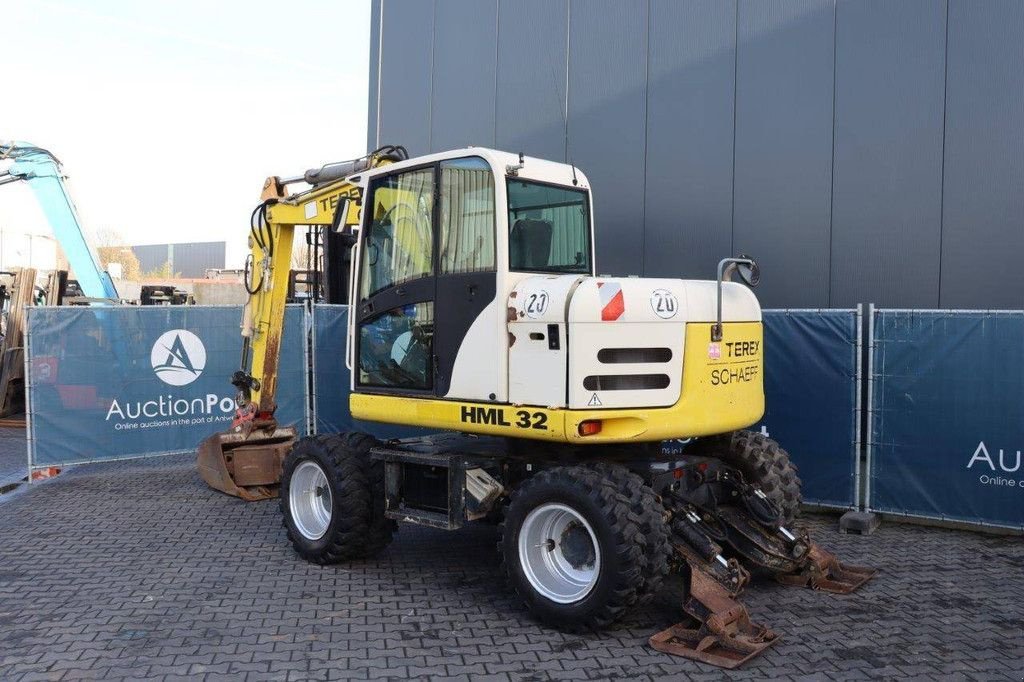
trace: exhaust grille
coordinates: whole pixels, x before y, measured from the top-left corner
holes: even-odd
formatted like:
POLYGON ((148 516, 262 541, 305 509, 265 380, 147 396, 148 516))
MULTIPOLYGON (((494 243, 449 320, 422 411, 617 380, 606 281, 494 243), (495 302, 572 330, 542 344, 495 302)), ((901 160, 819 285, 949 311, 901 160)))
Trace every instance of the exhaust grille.
POLYGON ((633 375, 591 375, 584 378, 583 385, 589 391, 643 390, 660 389, 668 388, 671 378, 666 374, 635 374, 633 375))
POLYGON ((669 362, 672 357, 672 350, 668 348, 603 348, 598 351, 598 361, 604 364, 649 363, 662 363, 669 362))

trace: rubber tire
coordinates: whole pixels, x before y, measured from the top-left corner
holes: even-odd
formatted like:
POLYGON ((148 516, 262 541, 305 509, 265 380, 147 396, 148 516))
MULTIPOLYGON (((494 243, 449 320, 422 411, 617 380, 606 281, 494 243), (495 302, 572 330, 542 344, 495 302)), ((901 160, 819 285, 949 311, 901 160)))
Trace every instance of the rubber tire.
POLYGON ((615 486, 629 498, 632 511, 639 520, 643 544, 642 556, 645 561, 637 588, 638 605, 647 604, 658 591, 669 570, 669 563, 672 551, 669 539, 670 535, 669 527, 665 521, 665 510, 661 499, 644 481, 640 476, 621 465, 610 463, 598 463, 590 466, 611 480, 615 486))
POLYGON ((357 432, 323 435, 300 439, 286 457, 283 468, 280 491, 280 509, 289 540, 297 553, 308 562, 324 565, 374 556, 387 545, 394 530, 394 523, 383 518, 383 473, 379 475, 380 483, 379 495, 375 488, 377 463, 370 461, 368 450, 378 442, 371 437, 357 432), (331 490, 333 506, 330 523, 324 535, 316 540, 309 540, 297 530, 291 516, 289 498, 291 477, 298 466, 307 459, 316 462, 325 473, 331 490))
POLYGON ((513 494, 501 532, 499 546, 502 556, 502 565, 510 585, 533 615, 546 624, 574 631, 599 629, 605 627, 623 616, 638 600, 637 590, 646 561, 642 555, 643 539, 639 520, 632 511, 630 499, 618 489, 612 479, 593 469, 581 465, 547 469, 526 480, 513 494), (562 503, 573 508, 591 524, 601 551, 602 563, 597 582, 588 594, 579 601, 569 604, 559 604, 536 592, 523 573, 518 553, 519 532, 528 513, 537 507, 548 502, 562 503))
POLYGON ((802 500, 801 483, 797 468, 792 462, 787 452, 774 440, 760 433, 747 430, 740 430, 728 435, 709 440, 712 454, 742 473, 746 482, 759 487, 771 501, 779 507, 787 524, 799 517, 802 500))

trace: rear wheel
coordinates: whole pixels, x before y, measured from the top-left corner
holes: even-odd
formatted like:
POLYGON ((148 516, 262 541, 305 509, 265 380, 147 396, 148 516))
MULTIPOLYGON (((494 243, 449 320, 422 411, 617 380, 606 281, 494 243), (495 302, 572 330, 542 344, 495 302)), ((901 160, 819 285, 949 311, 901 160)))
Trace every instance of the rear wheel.
POLYGON ((284 524, 293 547, 303 558, 314 563, 327 564, 372 556, 380 552, 390 541, 395 525, 383 515, 383 476, 380 463, 370 461, 369 450, 377 440, 359 432, 303 438, 294 446, 284 462, 280 492, 280 505, 284 524))
POLYGON ((646 563, 642 550, 643 542, 639 521, 631 509, 630 501, 605 474, 582 466, 555 468, 538 473, 522 485, 513 495, 504 524, 500 543, 505 571, 511 585, 534 615, 544 622, 571 629, 603 627, 622 616, 637 600, 637 588, 646 563))
POLYGON ((739 470, 748 483, 758 486, 781 511, 785 522, 791 522, 799 516, 802 502, 801 483, 796 466, 792 463, 788 454, 776 441, 760 433, 747 430, 741 430, 730 434, 698 441, 694 452, 717 457, 727 464, 739 470))
POLYGON ((669 542, 669 530, 665 520, 665 510, 660 498, 644 481, 640 476, 623 466, 610 463, 600 463, 592 466, 595 470, 601 473, 612 481, 616 487, 629 498, 631 509, 639 523, 643 545, 642 556, 644 563, 637 589, 638 603, 643 604, 649 602, 660 588, 667 571, 671 550, 669 542))

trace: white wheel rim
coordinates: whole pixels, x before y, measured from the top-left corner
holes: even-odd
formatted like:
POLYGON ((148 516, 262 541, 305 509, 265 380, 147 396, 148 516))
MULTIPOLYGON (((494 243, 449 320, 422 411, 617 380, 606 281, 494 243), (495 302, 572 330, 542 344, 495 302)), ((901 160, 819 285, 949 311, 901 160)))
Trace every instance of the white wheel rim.
POLYGON ((317 540, 324 536, 330 523, 332 515, 332 496, 326 475, 318 464, 312 461, 304 461, 293 471, 288 490, 291 516, 297 530, 308 540, 317 540))
POLYGON ((598 580, 601 564, 600 548, 593 530, 585 518, 575 510, 563 504, 547 503, 536 508, 528 514, 519 533, 518 548, 521 567, 532 588, 549 600, 562 604, 578 602, 589 594, 598 580))

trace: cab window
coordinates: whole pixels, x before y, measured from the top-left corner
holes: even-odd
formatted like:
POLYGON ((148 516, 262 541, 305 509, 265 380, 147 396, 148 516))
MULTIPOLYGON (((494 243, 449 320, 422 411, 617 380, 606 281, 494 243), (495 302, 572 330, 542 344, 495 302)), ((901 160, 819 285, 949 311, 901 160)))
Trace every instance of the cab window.
POLYGON ((457 274, 474 272, 491 271, 495 270, 495 203, 494 180, 489 164, 479 156, 441 162, 440 213, 440 256, 441 274, 457 274))
POLYGON ((591 270, 589 205, 587 191, 511 178, 508 182, 509 262, 511 271, 519 271, 588 274, 591 270))
POLYGON ((361 325, 359 344, 359 383, 366 386, 383 387, 397 387, 422 390, 429 390, 432 386, 433 333, 434 315, 432 302, 422 302, 402 306, 388 311, 361 325))
POLYGON ((368 207, 372 216, 363 246, 360 294, 364 298, 389 287, 432 274, 433 270, 433 230, 434 168, 425 168, 384 177, 372 182, 368 207))

